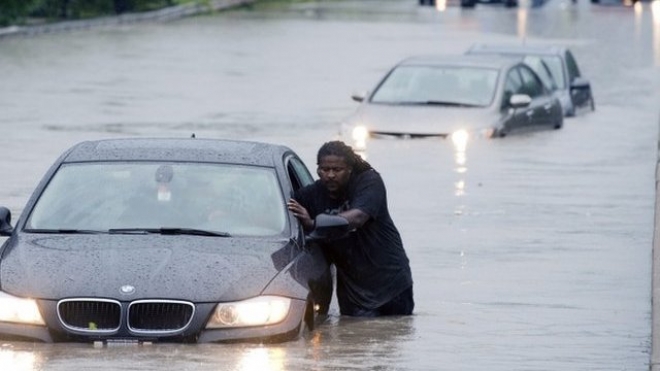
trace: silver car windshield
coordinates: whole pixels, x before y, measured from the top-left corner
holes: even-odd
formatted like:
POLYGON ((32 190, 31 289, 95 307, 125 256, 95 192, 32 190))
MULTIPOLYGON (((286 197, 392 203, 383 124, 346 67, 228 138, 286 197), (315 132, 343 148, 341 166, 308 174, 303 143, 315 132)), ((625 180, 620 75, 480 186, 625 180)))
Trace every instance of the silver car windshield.
POLYGON ((142 231, 181 230, 206 235, 220 234, 254 236, 268 236, 282 233, 285 227, 287 215, 281 189, 274 170, 266 168, 232 165, 185 163, 132 162, 128 163, 84 163, 63 165, 56 173, 43 192, 31 213, 25 228, 29 230, 44 232, 53 231, 90 233, 95 232, 127 232, 138 233, 142 231))
POLYGON ((469 67, 417 66, 400 66, 390 73, 371 98, 371 103, 406 104, 436 104, 476 106, 487 106, 491 104, 495 95, 498 75, 498 70, 494 69, 469 67))

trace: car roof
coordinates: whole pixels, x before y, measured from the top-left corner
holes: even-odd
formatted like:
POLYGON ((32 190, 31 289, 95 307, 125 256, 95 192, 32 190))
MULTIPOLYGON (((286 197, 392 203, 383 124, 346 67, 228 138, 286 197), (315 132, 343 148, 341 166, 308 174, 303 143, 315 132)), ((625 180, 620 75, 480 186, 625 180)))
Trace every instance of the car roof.
POLYGON ((468 53, 492 53, 510 54, 521 55, 526 54, 543 55, 562 55, 567 49, 566 47, 554 45, 533 45, 511 44, 473 44, 467 52, 468 53))
POLYGON ((459 55, 426 55, 424 56, 415 56, 407 58, 399 62, 397 66, 443 66, 456 67, 463 66, 479 68, 486 68, 503 69, 520 63, 519 62, 505 57, 495 55, 491 56, 459 55))
POLYGON ((294 152, 289 148, 282 145, 248 141, 192 138, 122 138, 80 142, 62 155, 62 162, 68 163, 75 162, 106 161, 167 161, 229 163, 272 167, 276 167, 276 158, 282 158, 286 152, 294 152))

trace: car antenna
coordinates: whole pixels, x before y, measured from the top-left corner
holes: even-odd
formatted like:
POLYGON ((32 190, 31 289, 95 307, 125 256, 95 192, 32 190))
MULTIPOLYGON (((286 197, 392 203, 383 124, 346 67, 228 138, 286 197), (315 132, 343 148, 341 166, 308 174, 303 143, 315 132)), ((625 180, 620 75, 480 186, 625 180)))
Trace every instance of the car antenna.
POLYGON ((194 134, 193 132, 190 138, 196 138, 195 132, 194 134))

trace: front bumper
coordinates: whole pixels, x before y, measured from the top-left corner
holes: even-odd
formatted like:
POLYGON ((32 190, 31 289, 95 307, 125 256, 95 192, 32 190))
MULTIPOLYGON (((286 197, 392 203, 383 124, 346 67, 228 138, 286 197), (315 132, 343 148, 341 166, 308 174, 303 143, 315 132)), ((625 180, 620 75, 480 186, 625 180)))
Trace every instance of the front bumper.
POLYGON ((205 327, 215 307, 216 303, 207 303, 195 304, 195 314, 186 328, 177 333, 160 335, 156 332, 148 334, 132 332, 128 327, 125 315, 119 328, 111 333, 103 332, 95 333, 89 330, 77 331, 63 325, 57 314, 57 303, 53 301, 40 301, 39 305, 47 326, 40 326, 6 323, 0 323, 0 339, 51 343, 56 342, 108 342, 119 341, 142 342, 236 342, 240 341, 277 342, 292 340, 298 337, 305 313, 306 301, 293 299, 291 303, 289 313, 283 321, 273 325, 236 328, 206 329, 205 327))

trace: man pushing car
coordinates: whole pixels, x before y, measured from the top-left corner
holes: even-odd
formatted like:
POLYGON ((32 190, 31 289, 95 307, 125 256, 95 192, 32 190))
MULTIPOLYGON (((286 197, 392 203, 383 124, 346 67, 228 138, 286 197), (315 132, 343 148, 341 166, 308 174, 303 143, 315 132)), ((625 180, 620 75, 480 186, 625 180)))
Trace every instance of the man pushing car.
POLYGON ((380 174, 347 145, 340 141, 331 141, 322 145, 317 154, 317 172, 319 180, 298 190, 288 202, 288 208, 300 221, 306 231, 314 230, 314 218, 320 214, 338 215, 346 219, 353 231, 343 238, 324 242, 323 247, 330 261, 335 265, 337 273, 337 297, 341 315, 372 317, 384 315, 411 315, 414 309, 413 282, 410 266, 400 235, 388 211, 385 185, 380 174))

